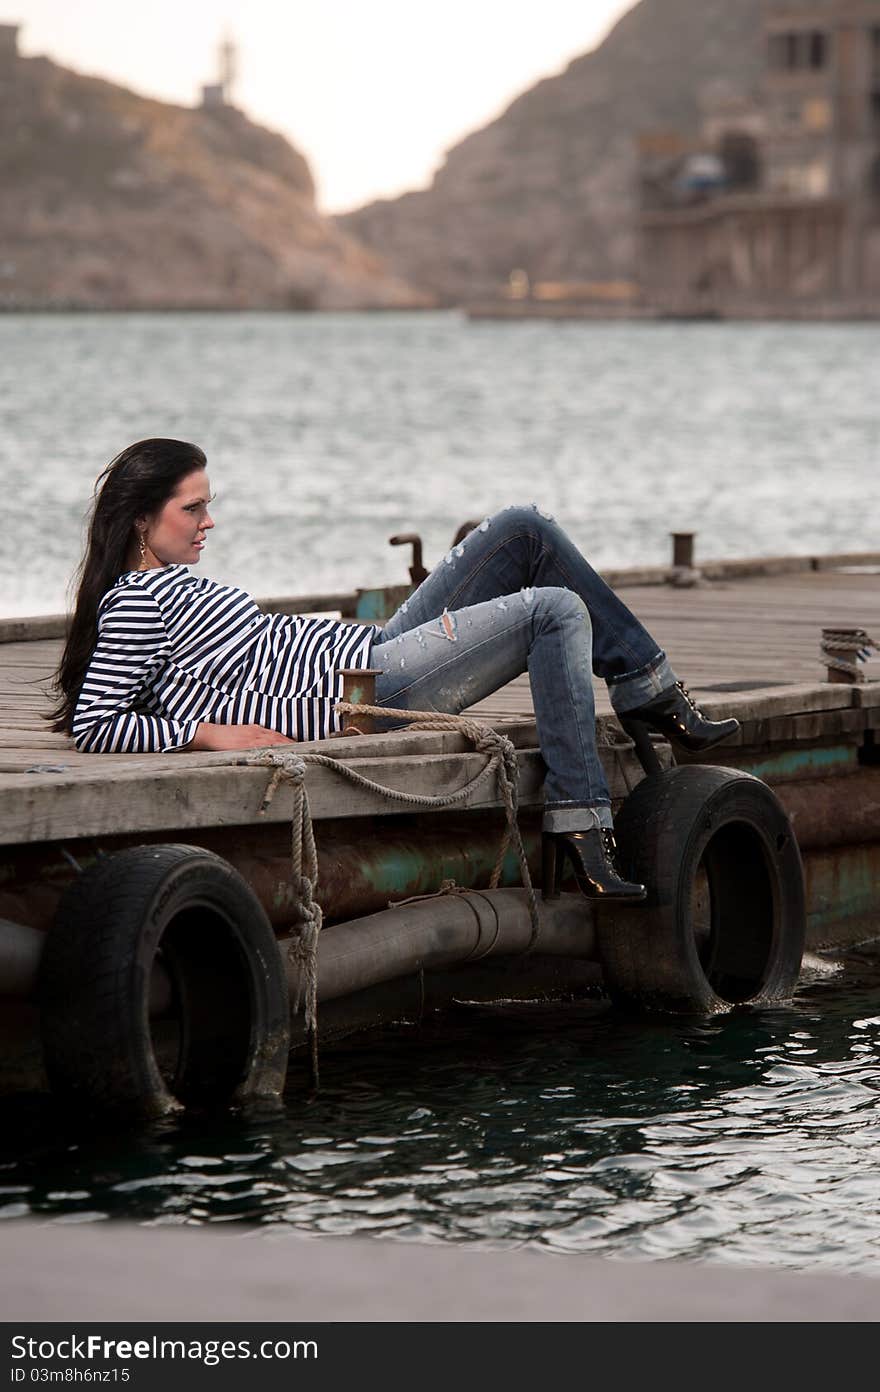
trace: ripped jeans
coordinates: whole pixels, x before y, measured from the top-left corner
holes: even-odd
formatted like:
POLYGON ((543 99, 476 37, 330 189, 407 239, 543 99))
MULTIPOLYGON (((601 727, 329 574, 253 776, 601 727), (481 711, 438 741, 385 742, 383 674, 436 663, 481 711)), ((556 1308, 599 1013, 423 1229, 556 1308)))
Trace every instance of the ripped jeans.
POLYGON ((485 520, 445 557, 394 615, 371 646, 370 665, 380 670, 376 683, 377 704, 459 713, 528 670, 541 751, 546 766, 544 830, 562 832, 612 825, 609 790, 596 748, 593 672, 607 681, 614 710, 619 714, 637 708, 677 680, 663 652, 621 600, 595 572, 558 524, 535 506, 511 507, 485 520))

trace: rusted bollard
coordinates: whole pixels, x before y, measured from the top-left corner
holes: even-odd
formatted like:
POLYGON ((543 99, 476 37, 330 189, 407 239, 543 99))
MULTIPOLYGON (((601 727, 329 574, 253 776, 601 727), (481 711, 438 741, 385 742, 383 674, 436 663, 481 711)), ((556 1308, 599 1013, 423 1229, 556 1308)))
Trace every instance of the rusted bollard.
POLYGON ((689 532, 672 532, 671 535, 673 543, 673 556, 672 563, 674 567, 693 569, 694 543, 695 533, 689 532))
POLYGON ((422 544, 421 537, 415 533, 394 534, 388 539, 391 546, 408 545, 412 546, 411 561, 409 568, 410 577, 414 585, 419 585, 428 575, 428 571, 423 563, 422 544))
POLYGON ((688 587, 696 585, 701 581, 701 573, 694 565, 694 546, 695 532, 672 532, 671 535, 673 542, 672 568, 668 577, 669 583, 679 587, 688 587))
POLYGON ((479 520, 471 519, 462 523, 458 528, 452 540, 451 546, 454 547, 461 543, 479 524, 479 520))
MULTIPOLYGON (((376 677, 381 674, 381 669, 340 669, 343 680, 342 700, 346 703, 368 705, 375 705, 375 685, 376 677)), ((372 734, 376 732, 376 718, 368 714, 360 715, 348 711, 342 715, 342 735, 372 734)))

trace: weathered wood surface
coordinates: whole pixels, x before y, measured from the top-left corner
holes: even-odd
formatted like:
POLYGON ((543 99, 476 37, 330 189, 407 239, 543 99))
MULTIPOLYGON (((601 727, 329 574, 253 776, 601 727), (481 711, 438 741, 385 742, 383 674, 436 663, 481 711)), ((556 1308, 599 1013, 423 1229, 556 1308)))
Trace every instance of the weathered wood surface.
MULTIPOLYGON (((93 756, 88 767, 69 768, 62 774, 3 774, 4 795, 0 809, 0 842, 56 840, 78 835, 87 825, 90 834, 107 836, 124 831, 250 824, 261 819, 260 809, 271 771, 264 768, 214 764, 208 767, 181 764, 145 767, 120 766, 104 771, 93 756)), ((386 787, 422 797, 448 795, 469 784, 487 764, 484 757, 474 752, 364 759, 348 758, 345 765, 386 787)), ((408 806, 353 784, 326 766, 319 765, 308 768, 309 801, 313 817, 386 815, 409 810, 408 806)), ((538 801, 544 772, 537 751, 523 751, 520 761, 520 793, 524 803, 538 801)), ((262 818, 267 821, 290 820, 293 804, 292 789, 281 784, 262 818)), ((460 806, 470 808, 497 806, 497 794, 492 778, 483 777, 460 806)))
MULTIPOLYGON (((735 558, 695 562, 703 579, 716 582, 756 577, 768 578, 801 573, 838 570, 880 574, 880 552, 820 554, 818 555, 788 555, 775 557, 735 558)), ((293 596, 275 596, 257 601, 263 609, 290 614, 339 611, 354 615, 359 591, 345 591, 293 596)), ((65 635, 68 620, 66 614, 42 614, 33 616, 0 617, 0 644, 22 640, 57 639, 65 635)), ((670 566, 643 566, 620 569, 604 569, 602 573, 608 584, 617 589, 666 585, 673 578, 674 568, 670 566)))
MULTIPOLYGON (((757 740, 806 741, 836 736, 851 737, 880 723, 880 664, 874 659, 865 670, 876 680, 867 686, 828 685, 818 651, 822 626, 861 627, 876 634, 880 628, 880 577, 869 569, 838 571, 810 565, 752 578, 718 581, 687 589, 652 584, 620 590, 666 651, 676 671, 712 714, 736 713, 745 725, 739 744, 757 740)), ((49 704, 43 689, 60 651, 59 639, 23 640, 0 643, 0 842, 10 843, 202 826, 240 825, 256 821, 267 776, 265 770, 241 767, 228 754, 79 755, 68 739, 51 733, 42 717, 49 704)), ((399 733, 340 739, 297 748, 343 759, 387 786, 422 795, 434 795, 464 786, 483 762, 458 733, 399 733)), ((542 770, 527 679, 520 678, 472 709, 473 713, 505 729, 522 752, 520 792, 524 804, 539 799, 542 770)), ((315 766, 307 778, 314 816, 377 815, 403 810, 400 805, 354 788, 332 771, 315 766)), ((640 775, 631 751, 605 748, 602 755, 617 797, 640 775)), ((620 741, 604 684, 596 682, 600 743, 620 741)), ((290 792, 282 787, 264 817, 281 821, 290 814, 290 792)), ((463 806, 497 806, 494 790, 485 779, 463 806)))
MULTIPOLYGON (((45 640, 62 638, 67 632, 68 615, 63 614, 44 614, 33 616, 11 617, 0 617, 0 644, 21 641, 45 640)), ((313 595, 276 597, 270 600, 257 600, 261 607, 288 614, 300 614, 337 611, 346 614, 354 614, 358 596, 354 590, 313 595)))
MULTIPOLYGON (((667 653, 677 674, 708 708, 739 715, 756 702, 775 700, 773 689, 783 686, 802 687, 814 691, 825 683, 826 672, 819 654, 822 627, 862 627, 880 641, 880 574, 806 569, 776 576, 706 583, 688 590, 662 586, 620 588, 622 596, 667 653)), ((474 708, 480 714, 502 715, 521 707, 522 678, 474 708)), ((875 654, 863 670, 873 681, 860 692, 859 701, 880 706, 880 662, 875 654)), ((611 710, 603 682, 596 685, 597 711, 611 710)), ((854 704, 851 693, 840 701, 841 706, 854 704)), ((823 699, 835 704, 833 686, 823 699)), ((803 711, 818 709, 813 697, 803 711)))

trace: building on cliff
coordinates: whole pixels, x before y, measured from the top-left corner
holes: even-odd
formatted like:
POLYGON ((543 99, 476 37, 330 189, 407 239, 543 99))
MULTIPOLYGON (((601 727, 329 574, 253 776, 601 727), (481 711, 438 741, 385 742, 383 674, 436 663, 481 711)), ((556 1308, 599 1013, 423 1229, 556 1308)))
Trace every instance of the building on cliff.
POLYGON ((0 67, 8 65, 15 61, 18 57, 18 37, 20 28, 19 24, 5 23, 0 23, 0 67))
POLYGON ((686 142, 672 133, 648 132, 640 143, 641 195, 641 280, 647 302, 662 313, 731 317, 880 317, 880 0, 803 0, 794 4, 772 0, 767 7, 762 31, 766 67, 757 103, 730 92, 710 95, 700 142, 686 142))

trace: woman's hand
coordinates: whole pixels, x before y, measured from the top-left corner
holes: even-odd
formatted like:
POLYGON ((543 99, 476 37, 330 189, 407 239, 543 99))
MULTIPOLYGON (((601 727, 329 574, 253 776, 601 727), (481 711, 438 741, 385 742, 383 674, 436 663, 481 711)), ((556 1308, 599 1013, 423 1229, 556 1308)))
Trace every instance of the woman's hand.
POLYGON ((218 751, 260 748, 272 745, 293 744, 295 741, 277 732, 257 724, 247 724, 231 725, 202 722, 198 727, 195 737, 188 747, 192 751, 218 751))

